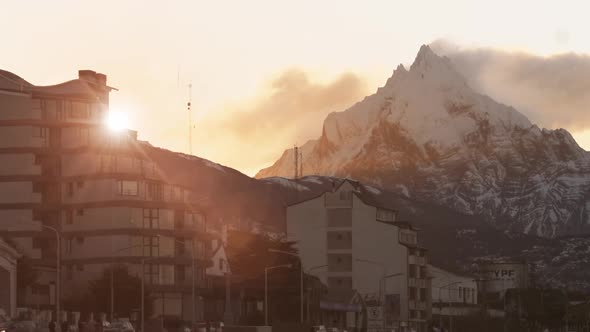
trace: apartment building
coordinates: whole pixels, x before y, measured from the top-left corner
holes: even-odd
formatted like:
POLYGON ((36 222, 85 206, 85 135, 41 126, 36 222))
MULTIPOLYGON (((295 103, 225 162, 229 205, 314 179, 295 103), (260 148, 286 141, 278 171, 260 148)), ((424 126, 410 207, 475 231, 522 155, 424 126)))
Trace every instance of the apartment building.
POLYGON ((169 183, 145 152, 147 144, 137 140, 137 133, 129 130, 114 132, 104 127, 104 118, 108 112, 110 88, 105 75, 88 70, 80 70, 78 79, 51 86, 35 86, 14 74, 0 70, 0 224, 1 236, 7 237, 25 255, 31 258, 39 272, 39 284, 19 296, 25 306, 54 308, 56 303, 56 273, 57 239, 53 229, 59 232, 61 247, 61 266, 62 300, 84 294, 89 281, 97 279, 105 269, 118 264, 125 264, 131 273, 144 278, 152 291, 154 315, 174 315, 191 319, 192 253, 194 248, 196 287, 204 285, 204 272, 209 263, 209 241, 205 229, 205 216, 188 189, 180 185, 169 183), (140 264, 144 258, 146 263, 143 272, 140 264))
MULTIPOLYGON (((311 199, 287 207, 287 238, 295 241, 305 270, 317 277, 333 292, 340 289, 344 292, 354 291, 361 295, 367 305, 376 305, 383 308, 383 327, 400 331, 426 331, 426 322, 430 317, 430 284, 427 273, 426 250, 418 244, 418 231, 408 222, 399 220, 397 211, 379 201, 379 198, 364 186, 354 181, 345 180, 332 190, 311 199)), ((356 325, 363 321, 356 312, 356 325)), ((347 322, 344 327, 350 328, 351 322, 347 322)))

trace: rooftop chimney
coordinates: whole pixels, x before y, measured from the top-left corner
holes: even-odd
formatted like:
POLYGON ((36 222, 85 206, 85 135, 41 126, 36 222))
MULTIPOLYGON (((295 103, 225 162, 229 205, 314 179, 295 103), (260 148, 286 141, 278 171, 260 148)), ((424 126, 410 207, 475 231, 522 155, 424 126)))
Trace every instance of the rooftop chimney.
POLYGON ((90 82, 97 83, 97 77, 96 72, 95 72, 91 70, 79 70, 79 78, 80 80, 84 80, 90 82))

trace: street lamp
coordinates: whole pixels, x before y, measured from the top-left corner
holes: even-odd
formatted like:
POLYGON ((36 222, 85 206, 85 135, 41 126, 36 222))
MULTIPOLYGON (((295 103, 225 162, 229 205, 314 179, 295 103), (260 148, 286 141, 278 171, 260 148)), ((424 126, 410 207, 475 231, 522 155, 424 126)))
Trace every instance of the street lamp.
MULTIPOLYGON (((385 265, 382 263, 377 262, 370 260, 364 259, 360 259, 356 258, 355 261, 360 262, 367 263, 381 267, 382 271, 381 277, 379 280, 379 301, 382 301, 381 296, 382 298, 382 283, 384 279, 385 275, 385 265)), ((363 303, 365 307, 363 314, 363 330, 367 331, 366 330, 367 324, 366 309, 366 305, 363 301, 363 303)))
MULTIPOLYGON (((309 322, 311 321, 310 316, 310 311, 311 293, 312 287, 309 287, 308 285, 307 289, 308 293, 307 291, 306 310, 306 314, 307 322, 309 322)), ((329 266, 326 264, 323 265, 320 265, 312 267, 306 270, 306 274, 310 274, 312 271, 329 266)))
POLYGON ((303 268, 302 259, 296 254, 290 252, 274 249, 268 249, 269 252, 279 253, 292 256, 297 258, 299 259, 300 267, 300 322, 302 323, 304 322, 303 305, 303 294, 304 290, 303 283, 303 268))
POLYGON ((380 279, 379 280, 379 300, 381 300, 382 292, 382 283, 384 279, 385 275, 385 265, 382 263, 377 262, 369 260, 363 259, 354 259, 358 262, 362 262, 372 264, 381 267, 382 271, 382 275, 380 279))
MULTIPOLYGON (((110 321, 113 322, 114 316, 114 266, 112 266, 110 272, 110 295, 111 293, 110 300, 110 321)), ((134 246, 130 246, 122 248, 112 252, 112 256, 113 255, 126 250, 138 247, 140 247, 143 245, 132 245, 134 246)))
POLYGON ((265 267, 265 299, 264 304, 265 322, 265 326, 268 326, 268 275, 268 271, 272 270, 273 269, 286 267, 287 268, 291 268, 293 264, 283 264, 281 265, 272 266, 268 267, 265 267))

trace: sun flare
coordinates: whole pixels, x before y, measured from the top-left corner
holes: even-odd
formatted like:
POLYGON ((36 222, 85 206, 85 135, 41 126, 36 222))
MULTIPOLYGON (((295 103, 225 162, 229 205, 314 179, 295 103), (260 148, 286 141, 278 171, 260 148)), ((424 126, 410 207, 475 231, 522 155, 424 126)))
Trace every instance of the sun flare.
POLYGON ((110 110, 108 114, 106 119, 106 123, 109 128, 114 131, 120 131, 128 128, 128 118, 126 113, 122 111, 118 110, 110 110))

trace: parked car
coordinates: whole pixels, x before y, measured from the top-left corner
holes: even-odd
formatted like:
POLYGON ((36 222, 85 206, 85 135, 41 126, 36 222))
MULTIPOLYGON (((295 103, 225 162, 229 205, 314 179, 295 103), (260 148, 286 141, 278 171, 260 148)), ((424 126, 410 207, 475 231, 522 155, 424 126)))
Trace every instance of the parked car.
POLYGON ((7 332, 11 323, 8 319, 1 315, 0 316, 0 332, 7 332))
POLYGON ((326 328, 324 327, 326 326, 320 325, 319 326, 315 326, 313 327, 315 332, 327 332, 326 328))
POLYGON ((14 321, 10 322, 5 326, 4 330, 7 332, 37 332, 37 325, 34 321, 26 320, 23 320, 19 321, 14 321))
POLYGON ((105 328, 103 325, 103 332, 135 332, 135 330, 132 324, 128 321, 116 321, 109 324, 105 328))

